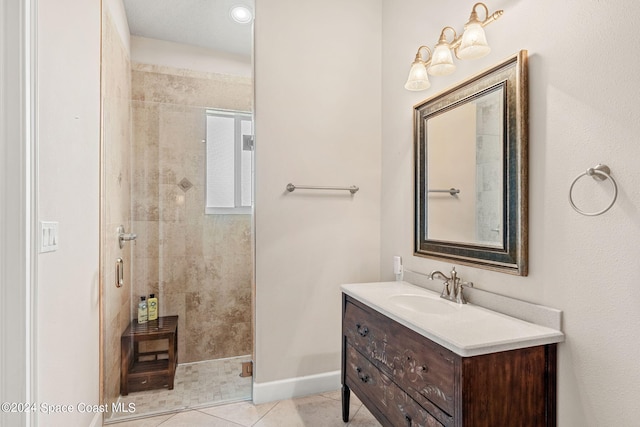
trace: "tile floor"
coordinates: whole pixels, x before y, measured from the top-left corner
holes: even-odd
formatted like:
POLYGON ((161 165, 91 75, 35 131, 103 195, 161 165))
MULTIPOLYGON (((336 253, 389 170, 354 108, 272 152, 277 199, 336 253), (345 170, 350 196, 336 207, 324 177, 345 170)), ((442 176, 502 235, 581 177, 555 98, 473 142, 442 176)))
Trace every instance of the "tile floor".
MULTIPOLYGON (((238 357, 178 365, 174 382, 174 390, 163 389, 130 393, 126 396, 120 396, 119 401, 124 408, 128 408, 130 403, 134 405, 136 417, 146 414, 155 414, 201 407, 228 402, 234 402, 251 399, 252 378, 248 377, 240 377, 242 362, 251 360, 250 356, 238 357)), ((130 418, 131 414, 124 412, 114 414, 106 421, 110 422, 125 418, 130 418)))
POLYGON ((187 410, 174 414, 170 414, 112 424, 115 427, 239 427, 345 427, 381 427, 377 421, 352 393, 351 397, 350 418, 349 423, 343 423, 341 415, 341 395, 340 391, 257 405, 250 402, 233 403, 194 410, 187 410))

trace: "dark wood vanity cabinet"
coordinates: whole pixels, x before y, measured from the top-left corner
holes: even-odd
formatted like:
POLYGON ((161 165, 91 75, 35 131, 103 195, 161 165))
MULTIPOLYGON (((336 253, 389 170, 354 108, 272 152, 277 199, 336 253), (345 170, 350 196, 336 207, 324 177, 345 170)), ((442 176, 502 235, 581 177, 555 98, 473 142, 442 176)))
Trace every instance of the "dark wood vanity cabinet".
POLYGON ((410 426, 447 427, 556 426, 556 343, 470 357, 462 357, 343 293, 342 394, 343 421, 348 421, 350 394, 352 390, 382 425, 391 427, 410 426))

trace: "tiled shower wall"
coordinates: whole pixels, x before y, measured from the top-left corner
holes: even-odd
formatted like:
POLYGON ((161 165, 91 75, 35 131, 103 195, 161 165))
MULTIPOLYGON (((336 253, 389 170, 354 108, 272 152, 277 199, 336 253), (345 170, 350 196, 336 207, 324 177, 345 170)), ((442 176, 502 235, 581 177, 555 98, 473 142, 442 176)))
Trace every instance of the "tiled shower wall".
POLYGON ((131 282, 129 273, 131 265, 131 246, 127 245, 120 250, 116 229, 123 224, 128 232, 131 227, 130 219, 131 203, 131 140, 130 136, 131 120, 130 102, 131 92, 131 70, 129 56, 117 31, 107 7, 103 7, 102 85, 103 113, 103 149, 102 153, 103 173, 101 210, 102 209, 101 251, 102 257, 101 268, 103 308, 104 347, 103 366, 105 402, 109 404, 116 401, 119 395, 120 373, 120 336, 130 322, 130 308, 131 282), (124 264, 124 286, 116 288, 115 260, 122 257, 124 264))
POLYGON ((250 78, 208 73, 142 64, 132 64, 132 124, 133 128, 132 183, 132 230, 139 236, 133 248, 133 268, 134 298, 154 293, 158 296, 160 315, 179 315, 179 362, 183 363, 251 354, 251 295, 253 263, 251 240, 251 215, 205 215, 205 108, 252 111, 252 83, 250 78))
POLYGON ((477 242, 492 244, 501 244, 503 232, 502 211, 503 213, 502 198, 503 181, 501 177, 503 168, 503 132, 501 127, 503 110, 500 96, 503 92, 493 92, 482 97, 476 103, 476 210, 475 215, 476 223, 477 242))

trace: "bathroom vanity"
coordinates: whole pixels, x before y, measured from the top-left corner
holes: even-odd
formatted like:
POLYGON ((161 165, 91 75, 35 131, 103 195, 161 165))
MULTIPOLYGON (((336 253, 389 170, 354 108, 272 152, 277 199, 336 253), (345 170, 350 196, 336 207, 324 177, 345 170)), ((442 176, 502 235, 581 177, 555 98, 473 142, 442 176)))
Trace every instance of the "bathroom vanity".
POLYGON ((565 338, 560 331, 530 323, 472 305, 462 305, 440 299, 438 294, 403 282, 343 285, 342 402, 344 422, 348 421, 350 394, 352 390, 383 426, 456 426, 556 426, 556 345, 565 338))

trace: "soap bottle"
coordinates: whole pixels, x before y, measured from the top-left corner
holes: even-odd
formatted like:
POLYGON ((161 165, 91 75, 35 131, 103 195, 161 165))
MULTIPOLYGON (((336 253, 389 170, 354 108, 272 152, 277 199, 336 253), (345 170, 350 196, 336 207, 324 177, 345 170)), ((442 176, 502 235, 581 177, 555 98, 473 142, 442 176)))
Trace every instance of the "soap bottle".
POLYGON ((141 295, 140 300, 140 301, 138 305, 138 324, 146 323, 148 320, 148 310, 147 306, 146 297, 141 295))
POLYGON ((158 301, 154 294, 150 294, 149 296, 148 303, 148 320, 150 321, 157 320, 158 316, 158 301))

